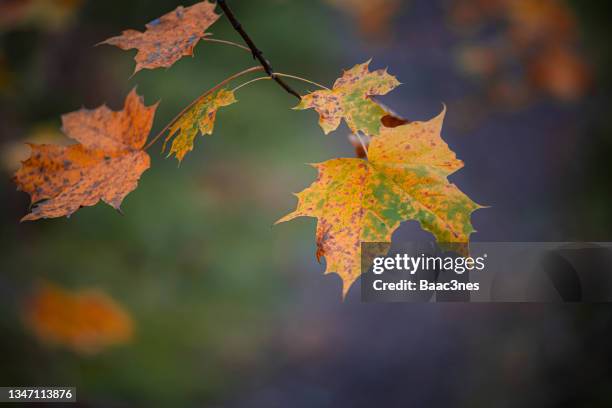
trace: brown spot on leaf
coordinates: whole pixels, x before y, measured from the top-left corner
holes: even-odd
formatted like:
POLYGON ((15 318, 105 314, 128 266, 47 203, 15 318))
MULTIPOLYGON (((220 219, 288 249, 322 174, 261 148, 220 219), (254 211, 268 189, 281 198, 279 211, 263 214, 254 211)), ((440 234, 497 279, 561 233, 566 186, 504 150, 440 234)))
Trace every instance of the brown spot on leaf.
POLYGON ((392 128, 406 124, 411 122, 409 120, 398 117, 391 114, 386 114, 388 115, 383 116, 381 120, 381 122, 385 127, 392 128))

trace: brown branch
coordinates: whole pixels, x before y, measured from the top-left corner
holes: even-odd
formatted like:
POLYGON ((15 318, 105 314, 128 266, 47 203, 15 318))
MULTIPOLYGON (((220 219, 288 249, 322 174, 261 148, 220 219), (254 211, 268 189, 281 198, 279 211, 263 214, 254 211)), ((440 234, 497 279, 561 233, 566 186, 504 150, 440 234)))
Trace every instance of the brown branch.
POLYGON ((275 73, 269 62, 263 57, 263 53, 257 48, 253 41, 243 28, 227 4, 226 0, 217 0, 218 5, 219 5, 235 30, 239 33, 250 49, 254 57, 261 65, 270 78, 276 82, 287 92, 301 100, 301 96, 280 78, 275 73))
POLYGON ((244 70, 232 75, 205 92, 193 101, 188 105, 180 112, 148 143, 143 147, 143 150, 146 150, 154 144, 168 129, 173 124, 186 112, 203 98, 214 92, 223 86, 235 79, 246 74, 259 71, 263 71, 265 69, 260 66, 256 66, 244 70))

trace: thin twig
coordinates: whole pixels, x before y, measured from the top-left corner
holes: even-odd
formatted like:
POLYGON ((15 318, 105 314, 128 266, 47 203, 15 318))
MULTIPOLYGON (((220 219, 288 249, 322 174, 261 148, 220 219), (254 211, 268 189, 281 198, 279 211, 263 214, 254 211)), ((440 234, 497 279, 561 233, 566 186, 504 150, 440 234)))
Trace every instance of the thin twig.
MULTIPOLYGON (((274 73, 279 76, 296 79, 319 87, 327 90, 331 90, 323 85, 322 85, 310 80, 301 77, 283 73, 274 73)), ((257 81, 262 80, 268 80, 273 79, 268 76, 263 77, 259 77, 248 81, 238 86, 231 91, 234 92, 245 86, 257 81)))
POLYGON ((217 2, 230 22, 233 28, 239 33, 246 43, 251 51, 255 59, 259 61, 265 72, 287 92, 293 95, 301 101, 301 96, 281 79, 275 73, 269 62, 263 57, 263 53, 257 48, 253 41, 240 24, 226 2, 226 0, 218 0, 217 2))
POLYGON ((312 84, 326 90, 330 90, 329 88, 316 82, 297 76, 283 73, 278 73, 277 71, 276 75, 278 76, 290 78, 302 81, 308 83, 312 84))
POLYGON ((251 53, 251 50, 247 47, 237 43, 230 41, 219 39, 205 37, 201 39, 204 41, 229 45, 242 49, 250 53, 251 53))
POLYGON ((235 92, 243 87, 244 87, 252 83, 262 80, 270 80, 272 79, 268 76, 263 76, 265 77, 261 77, 255 78, 239 85, 233 89, 232 88, 232 92, 235 92))
POLYGON ((171 120, 150 142, 146 144, 143 150, 146 150, 154 144, 168 129, 173 124, 186 112, 197 103, 205 97, 235 79, 246 74, 259 71, 264 71, 264 68, 260 66, 256 66, 244 70, 232 75, 210 89, 205 92, 193 101, 188 105, 171 120))

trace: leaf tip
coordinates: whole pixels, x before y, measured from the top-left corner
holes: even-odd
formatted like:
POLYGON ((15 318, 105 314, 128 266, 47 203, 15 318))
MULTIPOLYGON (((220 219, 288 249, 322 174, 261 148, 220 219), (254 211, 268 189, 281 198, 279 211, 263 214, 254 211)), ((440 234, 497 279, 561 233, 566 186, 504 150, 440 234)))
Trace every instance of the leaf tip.
POLYGON ((290 213, 280 218, 274 222, 273 226, 275 226, 282 223, 287 221, 291 219, 290 216, 294 213, 290 213))
POLYGON ((128 80, 132 80, 134 76, 142 70, 147 68, 138 62, 135 66, 133 72, 128 79, 128 80))

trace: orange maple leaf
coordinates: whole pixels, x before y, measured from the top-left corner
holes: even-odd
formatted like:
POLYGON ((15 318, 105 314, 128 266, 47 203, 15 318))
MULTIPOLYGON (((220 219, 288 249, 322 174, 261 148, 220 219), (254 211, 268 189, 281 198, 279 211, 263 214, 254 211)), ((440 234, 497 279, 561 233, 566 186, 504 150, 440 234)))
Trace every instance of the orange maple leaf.
POLYGON ((137 48, 135 73, 143 69, 153 69, 161 67, 169 67, 184 56, 192 56, 194 48, 201 38, 209 35, 206 31, 220 16, 214 12, 215 4, 206 0, 189 7, 180 6, 174 10, 146 24, 147 31, 143 32, 135 30, 125 30, 121 35, 110 38, 100 43, 113 45, 125 50, 137 48))
POLYGON ((33 203, 39 203, 21 221, 69 216, 81 207, 96 205, 100 199, 118 210, 125 196, 136 188, 141 174, 150 167, 150 158, 143 148, 151 128, 157 104, 147 107, 133 89, 126 99, 123 111, 113 111, 104 105, 93 110, 82 109, 62 116, 63 132, 80 143, 67 146, 44 144, 29 144, 32 150, 30 158, 22 162, 22 167, 15 173, 14 180, 19 189, 29 194, 33 203))

